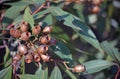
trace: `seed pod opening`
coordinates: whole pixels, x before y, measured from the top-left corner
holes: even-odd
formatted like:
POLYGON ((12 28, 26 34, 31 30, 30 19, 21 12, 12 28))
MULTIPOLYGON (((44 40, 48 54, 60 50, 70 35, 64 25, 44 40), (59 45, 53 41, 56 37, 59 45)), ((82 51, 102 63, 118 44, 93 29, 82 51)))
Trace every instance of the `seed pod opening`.
POLYGON ((28 26, 28 22, 24 21, 22 21, 22 24, 26 25, 27 26, 28 26))
POLYGON ((40 41, 42 44, 46 44, 50 42, 51 38, 50 36, 46 35, 40 37, 40 41))
POLYGON ((40 62, 40 58, 41 59, 38 53, 35 53, 33 54, 34 58, 35 63, 36 62, 40 62))
POLYGON ((31 63, 33 61, 33 57, 32 54, 27 54, 25 57, 25 62, 27 63, 31 63))
POLYGON ((38 25, 36 26, 32 29, 32 33, 35 35, 38 35, 41 31, 41 27, 38 25))
POLYGON ((37 48, 37 52, 41 54, 42 53, 44 53, 48 51, 48 46, 46 45, 41 45, 37 48))
POLYGON ((24 32, 21 34, 21 39, 24 41, 30 40, 29 39, 31 35, 31 33, 29 32, 24 32))

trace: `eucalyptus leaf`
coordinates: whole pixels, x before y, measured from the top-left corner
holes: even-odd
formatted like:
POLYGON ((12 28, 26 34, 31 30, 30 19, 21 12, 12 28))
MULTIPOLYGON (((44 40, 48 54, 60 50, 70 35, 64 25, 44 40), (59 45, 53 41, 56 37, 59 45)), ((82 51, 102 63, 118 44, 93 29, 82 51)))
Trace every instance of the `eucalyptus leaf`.
POLYGON ((24 16, 24 20, 30 24, 31 28, 35 27, 34 26, 34 21, 33 17, 30 12, 31 12, 30 8, 28 6, 25 10, 24 16))
POLYGON ((114 64, 110 62, 105 60, 92 60, 84 63, 82 64, 85 66, 86 70, 85 74, 89 74, 98 72, 107 68, 108 68, 114 64))
POLYGON ((73 59, 70 51, 66 46, 65 44, 59 41, 58 40, 57 44, 51 47, 55 54, 59 56, 59 57, 65 61, 69 61, 72 65, 73 63, 73 59))
POLYGON ((70 39, 68 35, 66 35, 68 34, 64 32, 63 29, 57 26, 54 27, 54 25, 52 31, 51 36, 55 37, 55 38, 67 41, 70 41, 70 39), (57 35, 56 36, 56 34, 57 34, 57 35))
POLYGON ((0 71, 0 79, 11 79, 12 75, 12 66, 10 66, 0 71))
POLYGON ((39 79, 41 78, 35 75, 28 74, 24 74, 22 75, 18 75, 20 79, 39 79))
POLYGON ((35 3, 31 0, 25 0, 23 1, 24 0, 16 2, 10 2, 12 3, 9 2, 4 4, 8 5, 17 6, 21 7, 22 6, 26 6, 30 4, 34 4, 35 3))
POLYGON ((102 49, 113 59, 116 61, 119 61, 120 63, 120 53, 117 48, 116 48, 110 44, 106 41, 103 41, 101 44, 102 49))
POLYGON ((12 58, 10 58, 5 62, 4 67, 8 67, 12 62, 12 58))
POLYGON ((6 62, 8 59, 9 55, 10 55, 8 46, 5 47, 6 51, 4 58, 4 62, 6 62))
POLYGON ((50 13, 49 9, 46 9, 46 10, 38 12, 39 13, 33 14, 33 16, 35 20, 40 18, 44 16, 46 15, 44 14, 50 13))
POLYGON ((20 6, 22 7, 17 6, 13 6, 9 8, 5 13, 5 15, 2 20, 2 24, 3 28, 4 28, 11 24, 15 18, 19 16, 22 10, 23 11, 24 10, 26 6, 20 6))
POLYGON ((47 78, 48 76, 48 68, 42 69, 42 65, 40 64, 39 63, 39 67, 38 70, 35 72, 35 76, 36 74, 39 78, 40 79, 49 79, 47 78))
POLYGON ((50 76, 50 79, 63 79, 61 73, 60 69, 56 66, 55 66, 50 76))
POLYGON ((53 19, 51 18, 53 18, 51 14, 49 14, 45 16, 43 21, 43 25, 42 26, 52 25, 53 21, 53 19))
POLYGON ((70 27, 77 33, 85 40, 96 48, 101 52, 103 52, 103 50, 101 48, 99 43, 91 29, 78 18, 75 16, 69 13, 62 10, 61 8, 57 7, 50 7, 49 9, 53 16, 55 16, 57 20, 62 21, 60 20, 64 20, 64 23, 65 25, 70 27))
POLYGON ((45 0, 31 0, 35 2, 33 3, 39 4, 39 5, 45 2, 45 0))

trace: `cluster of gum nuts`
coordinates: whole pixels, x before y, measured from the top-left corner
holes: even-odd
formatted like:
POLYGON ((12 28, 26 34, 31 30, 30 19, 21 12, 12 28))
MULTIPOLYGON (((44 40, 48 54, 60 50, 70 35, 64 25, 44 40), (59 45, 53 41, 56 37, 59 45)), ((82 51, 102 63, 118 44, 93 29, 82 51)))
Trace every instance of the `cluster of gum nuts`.
POLYGON ((83 3, 87 4, 88 6, 88 10, 92 13, 98 13, 100 11, 100 7, 101 3, 105 0, 66 0, 66 2, 70 3, 74 2, 78 4, 83 3))
POLYGON ((24 42, 24 44, 21 44, 21 42, 19 42, 19 44, 17 48, 17 49, 19 53, 17 53, 14 57, 13 55, 12 62, 14 65, 18 63, 21 59, 23 56, 26 63, 30 63, 34 61, 35 62, 40 62, 41 59, 46 62, 50 60, 50 56, 46 53, 48 50, 48 46, 53 45, 57 42, 56 41, 55 39, 50 37, 49 34, 49 32, 50 34, 52 30, 52 26, 47 26, 44 28, 43 28, 39 25, 34 26, 31 31, 29 25, 26 21, 22 21, 22 23, 20 24, 18 28, 11 28, 10 31, 10 35, 15 38, 19 39, 19 41, 25 41, 24 42), (32 34, 34 35, 34 39, 32 40, 31 41, 32 34))
MULTIPOLYGON (((54 61, 53 60, 47 53, 48 49, 48 45, 49 46, 56 44, 56 40, 55 39, 50 37, 49 34, 50 33, 52 32, 52 26, 47 26, 43 28, 39 25, 37 25, 33 28, 32 29, 32 30, 29 29, 29 25, 26 21, 22 21, 22 22, 19 26, 18 28, 11 28, 10 31, 10 35, 15 38, 20 39, 18 40, 23 41, 26 43, 22 44, 20 42, 17 48, 19 53, 17 53, 14 57, 13 55, 12 62, 12 63, 15 68, 17 64, 22 58, 23 56, 26 63, 30 63, 33 62, 33 61, 38 63, 39 62, 42 60, 44 62, 54 61), (31 31, 32 33, 35 37, 32 41, 30 39, 31 35, 31 31)), ((64 66, 65 64, 66 69, 71 70, 78 73, 79 72, 83 72, 85 71, 85 67, 82 65, 77 65, 73 68, 69 68, 66 64, 67 63, 63 61, 64 66)))

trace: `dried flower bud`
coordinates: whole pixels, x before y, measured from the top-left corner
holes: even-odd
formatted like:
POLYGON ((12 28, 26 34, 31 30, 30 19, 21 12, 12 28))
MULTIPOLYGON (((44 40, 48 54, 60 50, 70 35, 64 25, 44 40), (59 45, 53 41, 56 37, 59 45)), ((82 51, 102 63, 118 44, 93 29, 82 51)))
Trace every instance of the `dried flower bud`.
POLYGON ((51 39, 50 36, 46 35, 40 37, 40 42, 43 44, 47 44, 50 40, 51 39))
POLYGON ((36 62, 40 62, 40 58, 41 59, 38 53, 35 53, 33 54, 34 58, 35 63, 36 62))
POLYGON ((21 39, 24 41, 30 40, 29 39, 31 35, 31 33, 29 32, 24 32, 21 34, 21 39))
POLYGON ((22 55, 26 54, 28 50, 26 46, 22 44, 18 46, 18 50, 20 53, 22 55))
POLYGON ((33 57, 32 54, 27 54, 25 57, 25 62, 27 63, 31 63, 33 61, 33 57))
POLYGON ((43 29, 42 33, 43 31, 43 34, 48 34, 52 32, 52 26, 47 26, 43 29))
POLYGON ((42 53, 44 53, 48 51, 48 46, 46 45, 41 45, 37 48, 37 52, 41 54, 42 53))

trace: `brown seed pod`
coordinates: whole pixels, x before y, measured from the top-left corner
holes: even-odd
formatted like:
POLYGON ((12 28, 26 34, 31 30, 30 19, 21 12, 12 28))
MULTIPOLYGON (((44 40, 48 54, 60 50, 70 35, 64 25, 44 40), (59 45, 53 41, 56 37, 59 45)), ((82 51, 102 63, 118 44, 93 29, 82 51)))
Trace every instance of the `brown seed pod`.
POLYGON ((102 0, 92 0, 92 3, 95 5, 100 5, 102 2, 102 0))
POLYGON ((41 31, 41 27, 38 25, 36 26, 32 29, 32 33, 35 35, 38 35, 41 31))
POLYGON ((13 57, 12 61, 14 65, 15 64, 19 61, 21 61, 19 60, 23 57, 19 54, 17 54, 13 57))
POLYGON ((24 32, 28 31, 29 27, 28 25, 22 24, 21 23, 20 29, 23 33, 24 32))
POLYGON ((48 46, 46 45, 41 45, 37 48, 37 52, 41 54, 42 53, 44 53, 48 51, 48 46))
POLYGON ((13 28, 11 29, 10 30, 10 35, 16 38, 19 38, 21 34, 20 30, 18 30, 13 28))
POLYGON ((45 36, 41 36, 40 39, 39 39, 42 44, 47 44, 49 41, 50 43, 51 37, 47 35, 43 35, 45 36))
POLYGON ((52 32, 52 26, 47 26, 43 29, 42 33, 43 31, 43 34, 48 34, 52 32))
POLYGON ((75 0, 74 2, 78 4, 85 2, 85 0, 75 0))
POLYGON ((18 51, 19 51, 21 55, 25 55, 26 54, 28 50, 26 46, 22 44, 18 46, 18 51))
POLYGON ((34 53, 33 55, 35 63, 36 62, 40 62, 40 58, 41 59, 39 54, 38 53, 34 53))
POLYGON ((100 12, 100 7, 98 6, 93 6, 94 7, 90 10, 92 13, 96 13, 100 12))
POLYGON ((31 63, 33 61, 33 57, 32 54, 27 54, 25 57, 25 62, 27 63, 31 63))
POLYGON ((50 60, 50 56, 49 56, 42 54, 41 55, 41 59, 46 62, 48 62, 50 60))
POLYGON ((30 40, 29 39, 31 35, 31 33, 29 32, 24 32, 21 34, 21 39, 24 41, 30 40))
POLYGON ((51 46, 56 44, 57 42, 57 40, 53 38, 49 41, 48 45, 51 46))
POLYGON ((86 67, 82 65, 76 65, 73 69, 73 71, 78 73, 83 72, 87 69, 84 68, 86 67))

